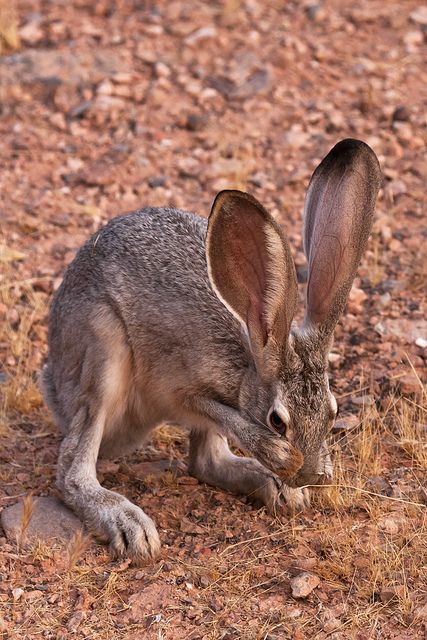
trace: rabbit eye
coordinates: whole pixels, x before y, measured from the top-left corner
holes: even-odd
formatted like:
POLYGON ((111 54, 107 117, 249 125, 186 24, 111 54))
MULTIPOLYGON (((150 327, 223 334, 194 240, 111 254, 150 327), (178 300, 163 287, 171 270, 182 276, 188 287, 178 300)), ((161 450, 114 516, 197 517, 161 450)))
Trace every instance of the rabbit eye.
POLYGON ((270 426, 284 434, 286 430, 286 425, 285 423, 277 412, 273 410, 269 414, 268 418, 270 425, 270 426))

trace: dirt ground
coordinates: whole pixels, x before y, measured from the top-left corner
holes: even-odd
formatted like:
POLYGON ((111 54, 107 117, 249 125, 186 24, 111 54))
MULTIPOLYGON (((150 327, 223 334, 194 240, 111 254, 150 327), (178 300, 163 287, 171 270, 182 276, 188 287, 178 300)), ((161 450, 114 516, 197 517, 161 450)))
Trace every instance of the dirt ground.
MULTIPOLYGON (((0 511, 26 496, 54 495, 58 433, 37 389, 37 375, 46 353, 46 313, 51 295, 80 243, 112 216, 147 205, 175 205, 207 216, 216 191, 225 187, 245 188, 257 197, 288 230, 301 283, 306 273, 301 241, 301 214, 306 186, 316 164, 339 139, 351 136, 365 140, 377 152, 384 175, 372 234, 347 309, 338 327, 330 362, 332 387, 342 412, 330 440, 336 471, 332 485, 316 491, 309 511, 275 519, 240 499, 200 484, 186 475, 186 433, 160 428, 147 449, 99 466, 103 483, 142 505, 158 526, 164 550, 154 564, 137 569, 110 559, 107 548, 78 536, 66 544, 18 543, 0 530, 0 638, 67 638, 197 640, 416 639, 427 638, 427 412, 426 408, 427 306, 426 116, 427 96, 427 7, 414 0, 395 1, 359 0, 177 2, 23 0, 19 4, 17 35, 0 27, 0 219, 0 511), (303 597, 295 597, 295 579, 306 571, 312 590, 303 597), (169 471, 161 460, 174 462, 169 471)), ((8 2, 1 2, 0 20, 4 18, 8 2)))

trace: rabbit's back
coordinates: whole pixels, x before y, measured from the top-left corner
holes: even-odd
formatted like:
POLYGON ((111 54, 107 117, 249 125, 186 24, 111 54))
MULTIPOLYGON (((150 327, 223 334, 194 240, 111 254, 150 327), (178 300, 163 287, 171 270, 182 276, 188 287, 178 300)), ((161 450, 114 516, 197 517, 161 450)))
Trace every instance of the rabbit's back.
POLYGON ((234 403, 247 358, 238 323, 219 300, 209 284, 205 251, 206 219, 174 209, 149 208, 115 218, 87 241, 68 268, 52 304, 49 323, 49 359, 44 375, 46 396, 57 417, 59 424, 67 424, 82 394, 82 379, 87 378, 85 386, 90 394, 96 379, 102 376, 111 354, 103 345, 107 342, 116 345, 123 342, 129 349, 132 366, 132 379, 145 380, 140 386, 149 388, 153 403, 168 404, 170 398, 159 398, 165 388, 172 399, 174 388, 184 389, 188 395, 200 388, 213 388, 225 393, 234 403))
POLYGON ((114 306, 131 332, 143 322, 154 326, 171 325, 176 332, 181 324, 193 330, 198 326, 211 332, 212 337, 239 333, 236 321, 218 299, 209 283, 204 245, 207 226, 207 220, 193 214, 174 209, 162 208, 148 208, 115 218, 87 241, 68 268, 52 307, 52 315, 59 313, 63 316, 80 314, 88 304, 92 309, 98 303, 106 303, 114 306))

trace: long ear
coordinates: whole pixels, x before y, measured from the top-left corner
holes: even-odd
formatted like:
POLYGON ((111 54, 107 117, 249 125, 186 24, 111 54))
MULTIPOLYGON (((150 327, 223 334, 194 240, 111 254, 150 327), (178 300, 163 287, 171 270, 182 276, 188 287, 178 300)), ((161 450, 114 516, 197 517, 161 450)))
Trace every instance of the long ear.
POLYGON ((359 140, 347 139, 337 144, 328 154, 314 172, 307 191, 304 216, 304 248, 308 262, 308 279, 305 324, 311 326, 315 325, 326 338, 331 335, 338 320, 344 309, 360 259, 365 248, 371 228, 376 197, 380 186, 381 173, 377 157, 369 146, 359 140))
POLYGON ((286 347, 291 324, 296 309, 297 297, 297 284, 294 264, 286 237, 274 220, 258 201, 247 193, 227 190, 219 193, 214 202, 209 219, 206 248, 209 277, 213 288, 222 302, 241 323, 246 327, 255 361, 261 375, 268 364, 267 359, 279 356, 279 352, 286 347))

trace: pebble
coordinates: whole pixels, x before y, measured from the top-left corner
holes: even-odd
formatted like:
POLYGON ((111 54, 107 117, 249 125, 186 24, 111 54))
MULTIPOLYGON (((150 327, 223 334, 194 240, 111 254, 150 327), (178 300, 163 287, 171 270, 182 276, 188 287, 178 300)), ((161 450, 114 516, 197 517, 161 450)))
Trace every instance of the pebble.
POLYGON ((302 572, 309 572, 316 568, 317 562, 317 557, 308 557, 306 558, 299 558, 290 566, 288 570, 291 575, 296 576, 301 575, 302 572))
POLYGON ((366 406, 373 406, 375 403, 375 398, 371 395, 366 394, 368 395, 365 395, 353 397, 351 399, 352 404, 363 407, 366 406))
POLYGON ((391 536, 397 535, 401 529, 405 526, 406 522, 406 518, 401 514, 397 513, 395 514, 389 514, 381 517, 378 521, 378 527, 385 533, 391 536))
POLYGON ((217 29, 213 26, 207 26, 196 30, 186 37, 184 41, 187 45, 192 45, 197 43, 201 40, 204 40, 215 37, 217 34, 217 29))
POLYGON ((359 315, 363 310, 363 304, 368 298, 367 294, 361 289, 357 287, 353 286, 350 293, 347 305, 347 311, 355 315, 359 315))
POLYGON ((380 598, 381 602, 386 603, 390 602, 393 598, 403 598, 405 595, 405 585, 394 585, 392 586, 383 587, 380 592, 380 598))
POLYGON ((417 376, 412 373, 410 373, 400 377, 397 381, 397 387, 402 395, 409 396, 415 395, 419 395, 422 391, 422 386, 417 376))
POLYGON ((353 414, 341 417, 336 420, 332 428, 332 432, 338 433, 344 431, 350 431, 355 428, 359 426, 360 422, 360 418, 353 414))
POLYGON ((392 121, 406 121, 410 120, 411 113, 410 112, 408 108, 404 105, 399 105, 394 111, 392 117, 392 121))
POLYGON ((71 617, 68 622, 67 625, 67 629, 72 632, 74 633, 85 619, 87 614, 83 611, 76 611, 71 617))
POLYGON ((26 43, 33 46, 37 44, 43 37, 43 32, 40 26, 39 20, 33 20, 23 25, 19 30, 19 34, 22 40, 26 43))
POLYGON ((16 588, 12 589, 12 594, 13 600, 14 602, 18 602, 21 598, 24 593, 24 590, 21 588, 16 588))
POLYGON ((390 496, 393 494, 393 489, 389 482, 380 476, 373 476, 368 478, 369 484, 371 489, 375 492, 383 495, 390 496))
POLYGON ((421 5, 411 12, 410 15, 411 20, 416 23, 425 26, 427 26, 427 5, 421 5))
POLYGON ((308 597, 313 590, 320 584, 320 578, 316 575, 308 572, 304 572, 295 577, 291 579, 290 583, 293 597, 300 598, 304 598, 308 597))

